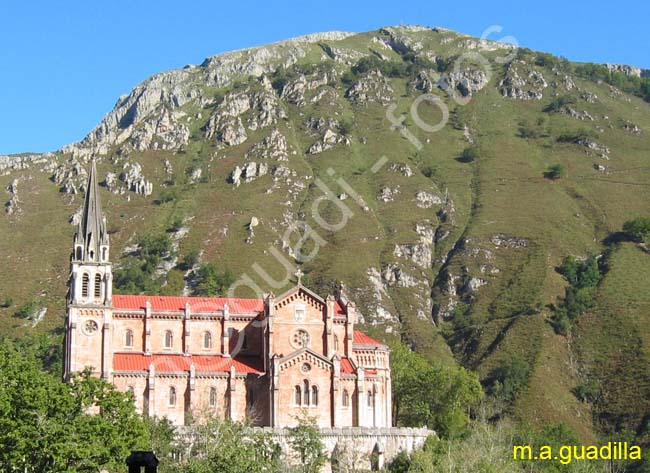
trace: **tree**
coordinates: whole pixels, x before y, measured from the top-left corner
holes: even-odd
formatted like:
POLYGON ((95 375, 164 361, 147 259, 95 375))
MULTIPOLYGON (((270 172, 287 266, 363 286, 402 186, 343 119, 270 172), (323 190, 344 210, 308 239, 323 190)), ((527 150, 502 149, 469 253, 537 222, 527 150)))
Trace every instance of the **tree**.
POLYGON ((69 472, 96 472, 102 469, 115 470, 122 467, 124 459, 132 449, 149 447, 145 425, 136 413, 131 395, 118 392, 114 387, 103 380, 92 377, 87 371, 74 378, 71 383, 63 383, 57 377, 43 371, 41 365, 33 352, 18 349, 12 342, 3 342, 0 346, 0 463, 5 471, 46 471, 50 473, 69 472), (96 415, 90 414, 91 410, 97 411, 96 415))
POLYGON ((310 418, 302 418, 297 426, 289 429, 290 435, 289 443, 293 451, 297 454, 301 464, 303 473, 319 473, 326 460, 324 447, 318 429, 315 424, 315 420, 310 418))
POLYGON ((391 367, 393 382, 393 417, 397 425, 410 426, 427 426, 435 430, 443 437, 455 437, 463 432, 469 420, 469 410, 476 405, 484 394, 477 376, 461 367, 448 367, 439 363, 431 364, 421 356, 401 344, 392 344, 391 367))
POLYGON ((634 219, 627 221, 623 226, 623 231, 631 238, 635 240, 646 244, 650 244, 650 217, 638 217, 634 219))
POLYGON ((554 164, 556 165, 549 166, 548 170, 543 174, 547 179, 556 180, 566 176, 566 171, 563 166, 559 164, 554 164))
POLYGON ((527 385, 530 373, 530 366, 526 361, 517 356, 511 356, 502 360, 497 368, 493 370, 490 377, 492 381, 492 393, 496 396, 508 402, 513 401, 518 393, 527 385))
POLYGON ((197 280, 196 293, 200 295, 211 296, 224 295, 229 287, 235 282, 235 278, 231 271, 227 269, 220 271, 214 263, 207 263, 200 268, 197 274, 197 280))
POLYGON ((474 146, 465 148, 458 159, 460 161, 464 163, 470 163, 476 161, 480 156, 480 152, 478 148, 474 146))

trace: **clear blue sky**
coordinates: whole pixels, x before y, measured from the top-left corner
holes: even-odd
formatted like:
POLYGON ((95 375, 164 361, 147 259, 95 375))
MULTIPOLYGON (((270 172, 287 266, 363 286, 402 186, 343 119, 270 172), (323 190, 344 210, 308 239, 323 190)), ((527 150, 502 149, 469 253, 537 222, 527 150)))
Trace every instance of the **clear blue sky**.
POLYGON ((0 0, 0 154, 53 150, 84 137, 112 107, 118 97, 149 76, 159 71, 200 63, 205 57, 219 52, 266 43, 308 33, 331 30, 365 31, 399 23, 441 26, 478 36, 490 25, 502 25, 503 32, 489 37, 496 39, 508 34, 516 37, 520 45, 564 56, 572 60, 625 63, 650 68, 650 43, 647 37, 650 3, 639 0, 609 3, 559 1, 515 2, 484 1, 438 2, 432 0, 384 1, 260 2, 232 1, 104 0, 32 1, 0 0))

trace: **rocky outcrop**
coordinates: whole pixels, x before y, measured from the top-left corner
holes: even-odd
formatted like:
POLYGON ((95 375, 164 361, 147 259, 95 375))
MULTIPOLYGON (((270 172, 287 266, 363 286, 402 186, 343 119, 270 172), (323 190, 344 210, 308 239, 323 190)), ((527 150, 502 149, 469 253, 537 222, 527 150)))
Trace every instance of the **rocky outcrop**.
POLYGON ((384 105, 388 104, 393 100, 394 92, 392 88, 380 71, 376 70, 372 70, 362 77, 346 91, 346 96, 352 103, 359 104, 378 103, 384 105))
POLYGON ((12 215, 22 212, 19 206, 18 189, 19 179, 15 177, 11 182, 6 188, 6 189, 9 194, 10 198, 5 204, 5 213, 8 215, 12 215))
POLYGON ((320 139, 311 145, 307 150, 307 154, 317 154, 330 149, 339 144, 350 145, 351 142, 348 136, 340 134, 333 130, 328 128, 320 139))
POLYGON ((404 176, 405 177, 410 177, 414 174, 411 168, 408 164, 400 163, 392 163, 388 168, 388 172, 398 173, 404 176))
POLYGON ((468 68, 463 70, 451 72, 442 77, 438 83, 438 87, 446 91, 458 90, 463 97, 470 96, 484 88, 488 83, 488 76, 482 69, 474 68, 468 68))
POLYGON ((575 119, 581 120, 586 121, 584 120, 592 121, 595 119, 585 110, 577 111, 573 108, 569 106, 564 106, 560 109, 560 113, 561 113, 575 119))
POLYGON ((127 189, 143 196, 148 196, 152 194, 153 190, 153 183, 145 179, 144 175, 142 173, 142 166, 136 162, 126 162, 123 167, 123 171, 120 175, 120 179, 125 185, 127 189))
POLYGON ((42 154, 36 154, 4 155, 0 155, 0 176, 8 175, 14 171, 29 169, 31 167, 40 164, 44 164, 43 170, 50 173, 56 165, 55 156, 53 153, 44 153, 42 154))
POLYGON ((86 170, 86 166, 74 157, 71 157, 67 162, 57 167, 51 176, 50 179, 58 185, 60 192, 73 195, 85 191, 85 183, 87 175, 86 170))
POLYGON ((415 196, 415 201, 417 206, 421 208, 430 208, 435 205, 439 205, 443 203, 442 199, 438 196, 429 192, 423 191, 418 191, 415 196))
POLYGON ((309 78, 302 74, 293 80, 284 85, 281 95, 281 99, 285 100, 289 103, 302 107, 307 104, 307 96, 308 92, 313 91, 336 80, 337 76, 335 69, 327 72, 320 72, 309 78))
POLYGON ((605 64, 605 65, 609 71, 615 72, 619 72, 627 76, 634 77, 650 77, 650 69, 644 69, 634 66, 619 64, 609 64, 605 64))
POLYGON ((229 180, 236 188, 243 182, 249 183, 259 177, 266 175, 268 172, 268 164, 264 162, 258 162, 252 161, 241 167, 238 164, 229 176, 229 180))
POLYGON ((394 188, 386 187, 381 188, 377 197, 377 200, 386 203, 394 201, 397 194, 399 194, 399 186, 394 188))
POLYGON ((289 153, 286 137, 277 129, 274 129, 271 134, 252 146, 246 154, 246 159, 260 159, 280 161, 288 161, 289 153))
POLYGON ((523 100, 542 100, 544 90, 548 85, 543 75, 538 71, 529 66, 527 63, 521 60, 514 60, 506 65, 504 78, 500 82, 498 86, 499 92, 505 97, 523 100))

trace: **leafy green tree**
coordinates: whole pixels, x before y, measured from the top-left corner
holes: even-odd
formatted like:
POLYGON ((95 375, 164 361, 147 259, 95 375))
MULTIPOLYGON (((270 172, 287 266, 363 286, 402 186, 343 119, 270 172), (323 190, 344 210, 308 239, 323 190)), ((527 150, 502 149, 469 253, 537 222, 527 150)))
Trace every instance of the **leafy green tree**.
POLYGON ((637 241, 642 242, 646 244, 650 244, 650 217, 638 217, 624 223, 623 227, 623 231, 631 238, 637 241))
POLYGON ((483 395, 480 383, 476 375, 460 367, 448 367, 441 364, 431 364, 421 356, 401 344, 393 344, 391 348, 391 366, 393 382, 393 417, 397 425, 410 426, 427 426, 435 430, 443 437, 455 437, 463 432, 469 420, 469 410, 476 405, 483 395))
POLYGON ((135 411, 132 396, 117 391, 113 386, 84 372, 69 383, 64 383, 57 377, 43 371, 38 360, 33 353, 18 350, 12 342, 3 342, 0 346, 0 463, 5 471, 33 471, 53 473, 66 472, 96 472, 102 469, 120 472, 124 459, 133 448, 146 448, 148 444, 145 426, 135 411))
POLYGON ((235 282, 235 278, 232 272, 227 269, 220 271, 214 263, 208 263, 203 265, 202 265, 197 274, 197 279, 196 294, 201 295, 210 296, 225 295, 229 287, 235 282))
POLYGON ((494 369, 490 377, 492 381, 492 393, 496 396, 506 401, 511 402, 515 399, 518 393, 527 385, 531 370, 529 364, 524 360, 517 356, 511 356, 502 360, 496 369, 494 369))
POLYGON ((304 473, 319 473, 326 460, 324 445, 317 427, 314 420, 309 418, 303 418, 297 426, 289 429, 290 435, 289 443, 293 451, 297 454, 301 464, 300 470, 304 473))
POLYGON ((562 178, 566 176, 566 170, 563 165, 558 164, 553 165, 549 166, 548 170, 544 173, 544 177, 548 179, 555 180, 562 178))
POLYGON ((458 159, 464 163, 470 163, 475 161, 480 158, 480 152, 478 147, 472 146, 464 149, 461 155, 458 159))
POLYGON ((212 419, 205 423, 195 426, 194 436, 190 450, 189 460, 184 464, 177 467, 177 471, 181 471, 185 473, 209 473, 216 472, 239 473, 269 473, 279 471, 281 466, 280 459, 280 448, 268 434, 252 430, 239 423, 212 419))

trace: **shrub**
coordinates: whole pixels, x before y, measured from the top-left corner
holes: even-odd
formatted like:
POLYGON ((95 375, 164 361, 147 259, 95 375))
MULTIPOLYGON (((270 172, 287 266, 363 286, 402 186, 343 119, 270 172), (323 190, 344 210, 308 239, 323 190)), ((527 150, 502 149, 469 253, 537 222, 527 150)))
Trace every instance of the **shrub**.
POLYGON ((557 141, 561 142, 572 143, 578 143, 586 140, 595 137, 596 135, 594 131, 590 129, 583 128, 578 130, 565 132, 558 137, 557 141))
POLYGON ((3 308, 8 308, 12 306, 13 304, 14 303, 12 298, 10 297, 6 297, 2 305, 3 308))
POLYGON ((197 249, 192 249, 186 254, 181 262, 178 266, 180 270, 190 270, 195 266, 199 259, 200 255, 200 251, 197 249))
POLYGON ((645 243, 650 244, 650 217, 638 217, 634 219, 626 222, 623 226, 623 231, 631 238, 637 241, 645 243))
POLYGON ((475 161, 480 157, 480 153, 478 148, 474 146, 468 147, 464 149, 459 158, 459 161, 466 163, 470 163, 475 161))
POLYGON ((176 201, 178 199, 178 195, 175 189, 165 189, 160 193, 159 197, 156 201, 155 199, 155 204, 160 205, 167 203, 176 201))
POLYGON ((181 215, 177 215, 173 217, 169 227, 167 228, 168 232, 174 233, 178 231, 183 227, 184 219, 181 215))
POLYGON ((197 275, 197 280, 196 293, 199 295, 210 296, 225 295, 228 288, 235 282, 235 278, 231 271, 227 269, 223 271, 219 271, 217 267, 214 263, 207 263, 200 268, 197 275))
POLYGON ((600 386, 598 382, 594 379, 589 379, 581 384, 575 388, 573 392, 579 400, 583 402, 592 403, 596 401, 600 396, 600 386))
POLYGON ((490 378, 492 382, 491 390, 494 395, 508 401, 513 401, 518 393, 527 385, 531 369, 528 363, 524 360, 516 356, 512 356, 502 360, 497 368, 492 371, 490 378))
POLYGON ((15 317, 25 318, 29 318, 33 316, 37 311, 39 307, 36 300, 30 300, 19 307, 15 313, 15 317))
POLYGON ((577 101, 576 97, 572 95, 564 95, 554 99, 543 111, 549 113, 558 112, 566 106, 571 105, 575 105, 577 101))
POLYGON ((339 123, 339 131, 342 135, 346 135, 346 136, 352 133, 354 127, 354 123, 352 118, 348 117, 344 117, 339 123))
POLYGON ((554 164, 556 165, 549 166, 548 170, 544 173, 544 177, 548 179, 555 180, 562 178, 566 176, 566 171, 563 166, 559 164, 554 164))

